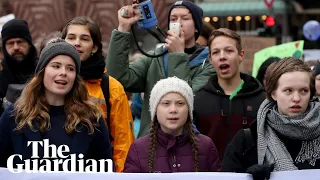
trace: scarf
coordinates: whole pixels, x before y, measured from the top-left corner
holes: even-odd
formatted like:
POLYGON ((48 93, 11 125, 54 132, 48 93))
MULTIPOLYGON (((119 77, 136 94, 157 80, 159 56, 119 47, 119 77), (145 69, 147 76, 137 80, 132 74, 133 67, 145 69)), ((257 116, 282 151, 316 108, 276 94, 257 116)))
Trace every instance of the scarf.
POLYGON ((105 63, 105 59, 103 55, 101 54, 94 54, 91 56, 86 60, 81 62, 80 72, 80 76, 85 80, 96 79, 101 79, 105 69, 106 64, 105 63))
POLYGON ((310 165, 314 166, 317 160, 320 159, 320 121, 318 121, 320 114, 320 103, 310 102, 308 108, 305 113, 295 116, 286 116, 279 113, 275 102, 265 99, 258 110, 257 121, 257 128, 258 138, 257 142, 258 156, 258 164, 275 164, 275 171, 279 171, 298 170, 294 163, 301 163, 308 161, 310 165), (276 132, 286 137, 303 141, 302 142, 302 146, 298 155, 294 161, 283 143, 276 134, 276 132))

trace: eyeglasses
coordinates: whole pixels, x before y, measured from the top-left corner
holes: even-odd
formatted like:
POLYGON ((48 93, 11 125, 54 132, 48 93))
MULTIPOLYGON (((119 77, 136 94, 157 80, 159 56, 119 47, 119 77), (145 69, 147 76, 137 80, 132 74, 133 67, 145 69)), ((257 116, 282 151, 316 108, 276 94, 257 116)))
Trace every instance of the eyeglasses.
POLYGON ((29 43, 25 40, 21 39, 22 40, 12 41, 9 40, 5 42, 7 43, 5 44, 6 48, 11 48, 16 44, 19 46, 24 46, 28 44, 29 43))

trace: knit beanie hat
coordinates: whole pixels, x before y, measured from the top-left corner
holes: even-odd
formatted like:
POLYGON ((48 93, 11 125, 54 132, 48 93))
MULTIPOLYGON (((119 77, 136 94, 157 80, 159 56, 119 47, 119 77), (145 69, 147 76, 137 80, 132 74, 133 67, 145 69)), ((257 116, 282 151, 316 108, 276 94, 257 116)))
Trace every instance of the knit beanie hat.
POLYGON ((35 74, 36 74, 44 68, 50 61, 50 60, 59 55, 65 55, 69 56, 74 60, 76 67, 76 73, 78 74, 80 71, 80 67, 81 63, 80 61, 80 57, 75 47, 61 39, 57 39, 49 43, 41 52, 37 66, 35 70, 35 74))
POLYGON ((149 103, 149 105, 151 116, 151 120, 154 120, 154 118, 156 114, 156 110, 159 103, 163 96, 164 96, 169 93, 173 92, 181 94, 186 100, 189 108, 189 115, 191 120, 193 121, 193 109, 194 95, 192 89, 188 84, 187 82, 176 77, 168 77, 170 78, 163 79, 157 82, 151 91, 149 103))
POLYGON ((26 40, 31 46, 32 42, 32 38, 29 29, 27 21, 26 21, 22 19, 12 19, 3 25, 1 33, 1 36, 3 44, 4 45, 7 40, 13 38, 22 38, 26 40))
POLYGON ((189 10, 192 15, 193 21, 194 19, 195 29, 199 32, 195 32, 195 40, 197 40, 201 32, 202 28, 203 21, 202 20, 203 16, 203 12, 202 8, 195 4, 189 1, 176 1, 176 2, 172 4, 169 10, 168 23, 168 27, 170 23, 170 16, 172 9, 173 9, 177 6, 184 6, 189 10))

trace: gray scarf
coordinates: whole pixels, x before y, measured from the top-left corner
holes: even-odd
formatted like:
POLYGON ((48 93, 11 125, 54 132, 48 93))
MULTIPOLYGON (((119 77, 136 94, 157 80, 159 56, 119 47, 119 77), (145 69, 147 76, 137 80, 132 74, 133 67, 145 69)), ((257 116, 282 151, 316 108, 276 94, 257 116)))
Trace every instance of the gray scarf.
POLYGON ((275 164, 275 171, 282 171, 295 170, 299 169, 295 165, 291 156, 283 143, 277 136, 276 132, 286 137, 303 141, 302 146, 298 155, 295 160, 295 163, 301 163, 308 161, 310 165, 314 166, 316 161, 320 158, 320 103, 311 102, 306 112, 306 113, 292 117, 279 114, 276 106, 276 102, 270 101, 266 99, 261 105, 258 111, 257 120, 257 128, 258 138, 257 142, 258 156, 258 164, 275 164))

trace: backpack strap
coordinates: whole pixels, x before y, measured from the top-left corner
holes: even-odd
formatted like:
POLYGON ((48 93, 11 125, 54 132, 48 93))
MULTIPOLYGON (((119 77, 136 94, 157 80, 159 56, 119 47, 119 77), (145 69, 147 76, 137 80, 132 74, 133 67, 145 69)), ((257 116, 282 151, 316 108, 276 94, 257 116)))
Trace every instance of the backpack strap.
POLYGON ((2 100, 3 101, 1 97, 0 100, 0 118, 1 116, 4 111, 4 109, 2 105, 3 104, 2 100))
POLYGON ((245 128, 247 129, 243 129, 244 131, 245 146, 244 155, 253 147, 254 147, 254 142, 251 132, 250 128, 245 128))
POLYGON ((110 100, 109 83, 109 76, 106 72, 102 77, 101 86, 104 96, 106 104, 107 116, 107 120, 106 118, 108 128, 109 136, 111 142, 113 142, 114 139, 111 134, 110 116, 111 108, 110 100))

